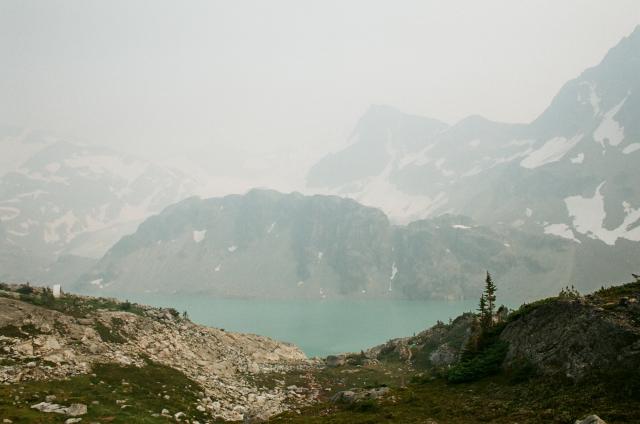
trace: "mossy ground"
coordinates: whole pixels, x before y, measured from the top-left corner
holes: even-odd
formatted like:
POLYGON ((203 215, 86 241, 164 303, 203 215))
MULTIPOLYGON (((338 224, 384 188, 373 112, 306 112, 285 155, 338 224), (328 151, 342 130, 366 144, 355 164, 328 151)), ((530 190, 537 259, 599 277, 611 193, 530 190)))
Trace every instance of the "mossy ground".
POLYGON ((452 384, 438 376, 409 377, 417 374, 406 370, 389 375, 389 371, 397 370, 396 365, 387 364, 367 369, 347 366, 319 371, 316 379, 326 387, 330 387, 332 391, 325 391, 322 402, 295 412, 284 413, 272 419, 273 423, 334 423, 338 424, 379 423, 430 423, 429 418, 439 424, 502 423, 537 424, 542 423, 572 424, 577 419, 596 412, 610 424, 640 422, 640 386, 628 388, 621 394, 614 375, 577 384, 567 381, 550 380, 528 376, 501 374, 470 383, 452 384), (330 401, 331 395, 337 391, 354 388, 368 388, 385 383, 391 388, 390 395, 378 401, 370 401, 349 405, 336 405, 330 401), (405 385, 398 384, 404 381, 410 381, 405 385))
POLYGON ((152 417, 154 413, 159 414, 165 407, 172 415, 180 411, 185 413, 190 418, 204 422, 205 416, 196 409, 198 393, 202 390, 197 384, 178 371, 150 361, 145 367, 123 366, 112 364, 105 364, 94 366, 93 374, 73 377, 65 380, 28 382, 4 386, 0 386, 0 418, 11 420, 15 423, 49 423, 64 422, 68 417, 54 413, 45 413, 29 408, 34 404, 44 401, 47 395, 55 395, 57 399, 53 403, 68 405, 72 403, 85 403, 88 407, 88 414, 82 417, 84 422, 148 423, 176 421, 172 418, 162 417, 152 417), (100 402, 94 405, 93 401, 100 402))

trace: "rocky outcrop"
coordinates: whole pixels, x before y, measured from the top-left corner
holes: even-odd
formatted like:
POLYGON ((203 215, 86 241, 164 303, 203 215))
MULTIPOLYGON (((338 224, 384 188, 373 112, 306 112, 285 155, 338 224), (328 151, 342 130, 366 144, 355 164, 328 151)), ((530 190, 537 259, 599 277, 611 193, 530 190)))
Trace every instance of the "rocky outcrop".
POLYGON ((354 403, 363 401, 368 400, 375 400, 381 398, 385 396, 389 393, 389 388, 384 386, 365 390, 361 389, 357 389, 341 391, 332 396, 331 402, 336 403, 354 403))
POLYGON ((62 414, 70 416, 79 416, 87 414, 87 406, 84 404, 76 403, 66 407, 58 404, 46 402, 41 402, 31 406, 31 408, 41 411, 41 412, 62 414))
MULTIPOLYGON (((228 420, 238 420, 248 415, 267 417, 292 407, 307 403, 316 396, 312 391, 301 388, 294 393, 276 384, 274 388, 257 387, 252 378, 260 374, 305 369, 312 364, 297 347, 257 335, 232 333, 219 329, 200 326, 180 317, 175 311, 136 305, 136 313, 115 310, 97 309, 78 317, 10 298, 0 296, 0 351, 4 360, 0 370, 0 383, 14 383, 31 380, 60 379, 90 372, 95 363, 116 363, 143 367, 148 359, 177 369, 202 386, 205 392, 198 410, 210 411, 211 416, 228 420)), ((79 303, 90 302, 90 298, 76 297, 79 303)), ((48 406, 40 403, 37 408, 48 406)), ((2 292, 7 296, 15 293, 2 292)), ((60 410, 66 408, 57 404, 60 410)))
POLYGON ((541 372, 548 375, 562 375, 575 380, 579 380, 589 374, 596 372, 606 373, 640 368, 640 329, 634 320, 640 315, 640 308, 636 302, 619 302, 604 304, 595 297, 576 297, 567 299, 559 298, 541 303, 527 312, 519 315, 503 329, 501 339, 509 343, 509 348, 504 364, 507 369, 525 361, 533 365, 541 372))
POLYGON ((440 322, 434 326, 414 336, 389 340, 385 344, 376 346, 370 349, 365 353, 368 358, 383 360, 387 359, 404 361, 419 367, 445 367, 458 361, 461 351, 466 343, 470 333, 473 315, 468 313, 460 316, 448 324, 440 322))

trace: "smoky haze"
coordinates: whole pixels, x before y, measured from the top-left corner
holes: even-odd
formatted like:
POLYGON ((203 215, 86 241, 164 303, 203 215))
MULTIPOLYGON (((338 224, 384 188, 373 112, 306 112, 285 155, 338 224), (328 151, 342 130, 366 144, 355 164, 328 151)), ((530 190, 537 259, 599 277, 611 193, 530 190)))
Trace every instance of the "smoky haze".
MULTIPOLYGON (((0 96, 1 123, 49 130, 85 142, 110 146, 157 159, 187 157, 208 165, 209 172, 232 174, 240 169, 264 174, 269 165, 246 158, 284 154, 291 173, 301 177, 315 159, 344 145, 357 119, 372 104, 390 104, 405 112, 432 117, 452 123, 472 113, 507 122, 531 122, 548 104, 561 85, 601 59, 607 50, 640 23, 640 7, 636 1, 542 1, 426 2, 336 1, 314 2, 286 1, 192 1, 187 3, 168 1, 0 1, 0 96)), ((272 174, 284 173, 284 169, 271 169, 272 174)))

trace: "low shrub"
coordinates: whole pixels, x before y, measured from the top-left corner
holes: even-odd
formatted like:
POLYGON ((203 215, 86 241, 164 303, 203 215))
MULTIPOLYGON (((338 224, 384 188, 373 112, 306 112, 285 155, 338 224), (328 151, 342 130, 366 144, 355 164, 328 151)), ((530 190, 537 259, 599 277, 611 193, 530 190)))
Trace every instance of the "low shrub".
POLYGON ((446 377, 448 382, 453 383, 458 383, 475 381, 484 377, 498 373, 500 370, 508 349, 508 343, 501 341, 496 341, 467 359, 452 367, 447 373, 446 377))

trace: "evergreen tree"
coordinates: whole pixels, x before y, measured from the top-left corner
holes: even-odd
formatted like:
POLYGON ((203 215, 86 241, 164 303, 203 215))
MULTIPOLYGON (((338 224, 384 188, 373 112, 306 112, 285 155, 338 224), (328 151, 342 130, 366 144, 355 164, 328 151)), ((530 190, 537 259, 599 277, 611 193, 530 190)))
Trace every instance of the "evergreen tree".
POLYGON ((481 330, 479 320, 477 317, 474 317, 471 323, 470 332, 469 337, 461 353, 461 359, 466 360, 471 358, 477 353, 479 345, 479 341, 481 330))
POLYGON ((486 299, 487 308, 487 312, 490 317, 493 317, 495 310, 496 293, 497 289, 493 281, 489 272, 487 271, 486 275, 485 286, 485 290, 484 295, 486 299))
POLYGON ((491 323, 491 315, 488 308, 487 302, 487 298, 485 293, 483 293, 480 298, 479 307, 478 309, 479 313, 479 329, 481 333, 485 331, 490 327, 491 323))
POLYGON ((487 306, 485 294, 483 293, 480 298, 478 310, 480 318, 482 319, 486 314, 487 310, 487 306))

